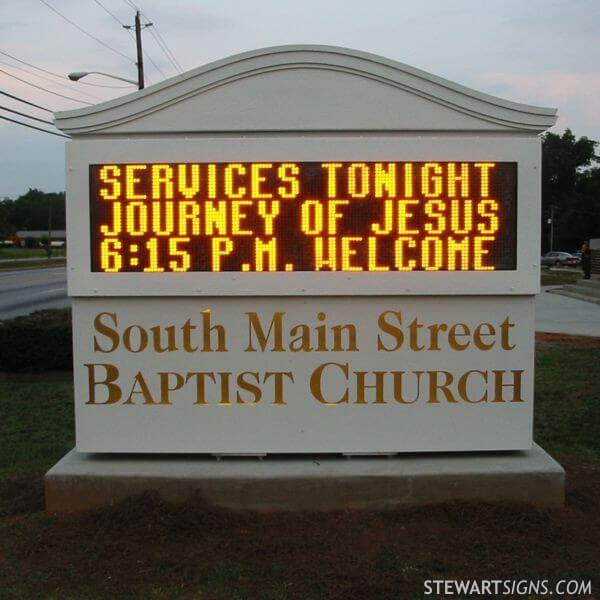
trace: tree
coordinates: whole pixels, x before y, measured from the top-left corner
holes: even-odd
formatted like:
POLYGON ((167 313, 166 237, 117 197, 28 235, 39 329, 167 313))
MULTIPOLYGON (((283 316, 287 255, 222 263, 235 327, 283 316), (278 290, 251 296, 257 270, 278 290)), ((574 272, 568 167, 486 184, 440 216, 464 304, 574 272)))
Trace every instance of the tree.
POLYGON ((572 251, 579 248, 583 240, 590 237, 600 237, 598 217, 600 210, 600 198, 598 187, 600 180, 600 169, 594 166, 600 160, 595 154, 596 141, 583 137, 576 139, 570 129, 566 129, 562 135, 547 133, 542 137, 542 252, 550 248, 548 219, 554 206, 554 249, 572 251))
POLYGON ((0 242, 10 238, 10 236, 14 233, 15 229, 11 219, 12 217, 12 208, 13 204, 12 200, 6 198, 0 201, 0 242))
POLYGON ((46 193, 36 189, 30 189, 27 193, 21 196, 14 201, 10 210, 10 221, 16 230, 48 230, 50 210, 52 217, 52 229, 65 229, 65 192, 51 193, 46 193))

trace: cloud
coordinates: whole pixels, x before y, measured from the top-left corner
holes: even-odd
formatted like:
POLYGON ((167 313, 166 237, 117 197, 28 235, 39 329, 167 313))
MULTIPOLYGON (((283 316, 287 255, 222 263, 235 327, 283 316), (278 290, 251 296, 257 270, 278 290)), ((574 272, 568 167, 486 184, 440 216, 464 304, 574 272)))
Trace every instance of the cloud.
POLYGON ((1 21, 0 24, 0 31, 5 30, 11 30, 14 28, 22 28, 28 26, 27 22, 21 21, 1 21))
POLYGON ((562 129, 569 127, 579 134, 598 139, 600 135, 600 113, 597 109, 600 92, 600 74, 575 73, 558 70, 549 70, 535 73, 487 72, 479 75, 478 79, 484 83, 486 88, 493 93, 515 101, 558 108, 559 120, 556 127, 562 129))

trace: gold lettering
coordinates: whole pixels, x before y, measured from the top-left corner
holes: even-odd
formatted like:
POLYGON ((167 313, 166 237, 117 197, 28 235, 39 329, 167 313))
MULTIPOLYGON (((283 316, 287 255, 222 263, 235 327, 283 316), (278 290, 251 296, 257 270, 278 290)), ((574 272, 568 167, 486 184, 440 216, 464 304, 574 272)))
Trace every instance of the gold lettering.
POLYGON ((253 333, 256 337, 261 351, 264 352, 267 347, 267 343, 271 337, 273 331, 273 342, 270 351, 277 352, 284 352, 283 341, 283 318, 286 312, 275 312, 269 326, 266 335, 261 323, 257 312, 246 312, 249 327, 248 344, 245 352, 257 352, 253 345, 253 333))
POLYGON ((206 309, 201 311, 203 334, 203 345, 201 351, 204 352, 214 352, 211 336, 213 334, 217 334, 217 345, 216 352, 227 352, 226 341, 226 333, 224 327, 221 325, 212 325, 211 316, 211 309, 206 309))
POLYGON ((375 404, 385 404, 384 389, 384 381, 385 371, 375 371, 371 372, 375 375, 375 384, 366 384, 366 377, 369 372, 362 371, 355 371, 357 389, 356 390, 357 396, 355 404, 366 404, 365 390, 370 389, 375 389, 375 404))
POLYGON ((513 376, 513 383, 504 383, 503 377, 506 371, 498 370, 493 370, 494 378, 494 398, 493 402, 506 402, 503 393, 504 388, 513 388, 513 395, 510 402, 524 402, 522 395, 522 376, 525 370, 511 370, 510 372, 513 376))
POLYGON ((170 393, 178 390, 182 388, 185 382, 184 377, 180 374, 176 372, 157 372, 160 379, 161 399, 159 404, 172 404, 170 400, 170 393), (169 384, 171 376, 174 380, 173 386, 169 384))
POLYGON ((456 403, 458 402, 449 388, 453 381, 453 377, 451 373, 447 371, 427 371, 429 378, 429 398, 426 403, 439 403, 438 395, 438 391, 442 392, 447 402, 452 403, 456 403), (438 375, 443 375, 445 381, 441 382, 439 381, 438 375))
POLYGON ((274 379, 274 399, 273 404, 280 405, 286 404, 284 397, 284 377, 288 379, 293 383, 294 379, 292 372, 272 372, 266 371, 263 381, 265 384, 272 376, 274 379))
POLYGON ((347 388, 339 400, 335 401, 327 400, 324 396, 322 386, 323 373, 326 368, 331 367, 335 367, 342 371, 346 381, 348 380, 348 374, 349 372, 347 363, 339 363, 329 362, 321 365, 315 369, 311 375, 310 382, 310 387, 313 397, 321 403, 327 405, 336 405, 348 403, 349 393, 347 388))
POLYGON ((487 384, 488 378, 487 372, 476 370, 471 370, 464 373, 458 380, 457 389, 460 396, 464 401, 474 404, 483 402, 487 402, 488 395, 487 391, 484 387, 484 393, 479 399, 473 400, 468 395, 468 381, 470 376, 474 374, 479 374, 483 379, 485 384, 487 384))
POLYGON ((94 352, 110 353, 116 350, 119 345, 119 333, 109 324, 103 324, 103 317, 106 317, 113 322, 114 327, 118 327, 117 313, 105 312, 97 314, 93 322, 95 331, 109 339, 112 343, 111 347, 104 348, 101 346, 95 334, 94 337, 94 352))
POLYGON ((257 385, 260 381, 258 372, 245 371, 239 374, 236 381, 238 387, 242 390, 251 393, 253 398, 249 403, 243 399, 239 391, 236 394, 236 403, 245 406, 253 406, 259 403, 262 397, 262 389, 257 385), (256 384, 246 380, 250 375, 256 383, 256 384))
POLYGON ((495 339, 489 343, 487 343, 481 338, 486 337, 491 337, 495 338, 496 332, 494 327, 489 323, 480 323, 475 329, 473 333, 473 340, 475 345, 479 350, 486 351, 494 347, 495 343, 495 339), (485 327, 488 331, 482 331, 485 327))
POLYGON ((459 342, 457 338, 462 337, 470 337, 470 329, 466 324, 462 323, 458 323, 450 327, 448 335, 448 341, 450 345, 453 349, 458 351, 462 351, 469 347, 471 341, 469 340, 463 343, 459 342))
POLYGON ((395 342, 393 346, 391 347, 386 346, 379 333, 377 337, 377 350, 380 351, 392 352, 397 350, 402 346, 404 339, 404 335, 401 329, 387 321, 387 315, 394 316, 400 326, 402 323, 402 319, 401 312, 388 310, 380 314, 378 320, 378 326, 381 331, 391 336, 395 342))
POLYGON ((121 388, 115 382, 119 376, 119 370, 116 366, 108 364, 95 364, 88 363, 84 364, 88 371, 88 400, 85 404, 101 404, 105 405, 118 403, 122 396, 121 388), (105 386, 108 393, 107 399, 103 402, 98 402, 96 398, 96 386, 105 386), (105 371, 105 378, 102 380, 96 380, 96 367, 102 367, 105 371))

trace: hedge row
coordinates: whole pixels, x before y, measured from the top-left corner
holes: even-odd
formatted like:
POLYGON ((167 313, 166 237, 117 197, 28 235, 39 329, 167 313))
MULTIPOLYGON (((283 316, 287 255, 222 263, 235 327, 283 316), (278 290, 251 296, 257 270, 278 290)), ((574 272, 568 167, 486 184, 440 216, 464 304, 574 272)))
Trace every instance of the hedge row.
POLYGON ((16 372, 57 370, 72 369, 72 340, 71 313, 70 309, 40 310, 29 315, 8 320, 0 321, 0 371, 11 371, 16 372))

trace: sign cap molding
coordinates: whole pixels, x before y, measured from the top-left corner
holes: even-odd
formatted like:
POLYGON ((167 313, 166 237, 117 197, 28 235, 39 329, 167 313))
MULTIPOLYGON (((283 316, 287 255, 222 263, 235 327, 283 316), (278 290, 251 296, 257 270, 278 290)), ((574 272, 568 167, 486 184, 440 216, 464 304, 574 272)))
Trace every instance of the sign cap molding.
POLYGON ((291 45, 260 49, 236 55, 207 64, 130 94, 82 109, 57 112, 54 117, 57 128, 75 137, 88 135, 222 133, 378 131, 384 132, 423 131, 525 132, 536 136, 556 123, 556 109, 520 104, 480 92, 393 60, 365 52, 338 47, 315 45, 291 45))

